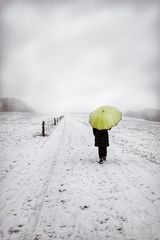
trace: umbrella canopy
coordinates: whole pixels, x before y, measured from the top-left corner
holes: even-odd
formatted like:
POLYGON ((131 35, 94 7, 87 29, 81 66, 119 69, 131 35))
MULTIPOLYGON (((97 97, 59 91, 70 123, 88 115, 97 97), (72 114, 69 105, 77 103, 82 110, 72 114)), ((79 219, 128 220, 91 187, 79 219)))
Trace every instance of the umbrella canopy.
POLYGON ((122 118, 122 114, 119 110, 118 108, 106 105, 98 108, 93 112, 90 114, 89 118, 89 122, 93 128, 95 128, 101 130, 105 129, 109 129, 117 125, 122 118))

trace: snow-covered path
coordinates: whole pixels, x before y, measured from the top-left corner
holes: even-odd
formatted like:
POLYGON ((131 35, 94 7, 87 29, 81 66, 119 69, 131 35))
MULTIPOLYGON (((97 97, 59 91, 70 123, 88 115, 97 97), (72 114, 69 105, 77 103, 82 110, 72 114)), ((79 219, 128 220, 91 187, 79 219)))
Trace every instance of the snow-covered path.
MULTIPOLYGON (((142 120, 126 119, 117 127, 110 131, 110 144, 107 161, 103 166, 97 163, 98 159, 97 148, 94 147, 94 141, 92 131, 87 122, 87 115, 67 115, 54 130, 52 135, 46 140, 32 140, 24 138, 19 150, 7 136, 5 143, 2 138, 3 149, 1 149, 2 155, 9 163, 12 155, 11 150, 13 151, 13 160, 7 168, 8 172, 4 175, 5 167, 1 169, 0 195, 0 239, 5 240, 29 240, 68 239, 76 240, 80 239, 87 240, 102 240, 106 239, 113 240, 160 240, 160 195, 159 180, 160 182, 159 137, 160 125, 157 123, 152 123, 142 120), (23 150, 20 154, 18 158, 14 156, 14 151, 23 150), (6 142, 10 150, 8 155, 7 149, 6 142), (31 144, 24 145, 26 142, 31 144)), ((9 133, 15 138, 13 128, 9 133)), ((4 132, 6 126, 2 126, 4 132)))

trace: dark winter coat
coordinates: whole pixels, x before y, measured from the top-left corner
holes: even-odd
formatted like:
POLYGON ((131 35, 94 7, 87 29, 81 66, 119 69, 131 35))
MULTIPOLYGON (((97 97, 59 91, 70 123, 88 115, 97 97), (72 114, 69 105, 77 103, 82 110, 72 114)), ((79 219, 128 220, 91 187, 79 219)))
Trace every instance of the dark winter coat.
POLYGON ((107 146, 105 147, 109 146, 109 139, 108 130, 99 130, 95 128, 93 128, 93 133, 95 137, 95 146, 107 146))

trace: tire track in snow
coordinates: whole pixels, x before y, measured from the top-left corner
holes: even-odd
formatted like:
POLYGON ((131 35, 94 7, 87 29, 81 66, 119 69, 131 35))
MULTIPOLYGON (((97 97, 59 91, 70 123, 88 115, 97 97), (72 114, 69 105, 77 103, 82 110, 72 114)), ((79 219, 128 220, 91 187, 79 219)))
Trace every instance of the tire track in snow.
MULTIPOLYGON (((35 167, 33 169, 35 168, 35 170, 28 174, 29 170, 28 172, 28 168, 27 171, 26 171, 28 175, 27 176, 27 180, 22 181, 20 178, 21 182, 18 184, 17 189, 18 190, 13 191, 13 193, 11 195, 7 196, 7 200, 6 197, 6 195, 4 195, 5 199, 4 198, 4 203, 1 207, 0 211, 1 217, 4 216, 3 219, 5 222, 5 217, 8 216, 11 211, 11 209, 8 209, 8 205, 11 205, 11 207, 13 203, 17 201, 20 197, 24 195, 24 191, 26 196, 26 192, 30 193, 29 192, 32 190, 28 188, 27 187, 32 180, 32 178, 35 178, 37 171, 38 173, 40 169, 41 171, 41 167, 44 166, 45 162, 45 159, 44 159, 37 165, 31 167, 35 167), (6 204, 7 202, 7 206, 6 204)), ((38 156, 39 157, 42 159, 42 157, 45 158, 48 150, 47 145, 45 150, 40 152, 38 156)), ((52 135, 50 140, 50 138, 46 140, 49 142, 51 141, 53 136, 52 135)), ((1 226, 3 222, 1 219, 0 223, 0 227, 1 226)), ((2 204, 2 200, 1 198, 1 202, 2 204)))
MULTIPOLYGON (((48 183, 49 183, 54 166, 56 157, 59 147, 62 136, 63 126, 63 119, 57 127, 57 128, 47 145, 45 150, 46 156, 42 155, 41 158, 46 157, 47 162, 41 162, 42 169, 35 169, 40 172, 35 173, 35 178, 31 179, 30 180, 28 185, 24 185, 23 190, 19 189, 19 191, 15 197, 13 202, 9 202, 6 206, 5 213, 4 211, 5 216, 2 218, 4 222, 2 230, 3 229, 7 229, 7 221, 10 225, 13 221, 14 217, 11 217, 12 213, 12 207, 18 212, 18 219, 16 216, 16 221, 23 221, 23 226, 20 230, 16 227, 16 223, 12 228, 9 229, 15 228, 15 231, 20 231, 16 234, 8 234, 7 240, 15 239, 23 239, 23 240, 27 239, 31 240, 29 232, 33 227, 32 233, 36 225, 36 222, 40 213, 41 209, 43 205, 45 195, 44 195, 47 190, 48 183), (51 146, 53 139, 57 140, 55 148, 51 146), (41 181, 41 174, 46 174, 43 176, 46 176, 44 181, 45 182, 41 181), (31 196, 28 203, 27 196, 31 196), (49 146, 53 148, 52 153, 49 146), (47 176, 45 171, 47 170, 47 176), (49 166, 46 168, 47 164, 49 166), (21 197, 20 199, 17 197, 21 197), (32 202, 29 201, 32 200, 32 202)), ((5 231, 5 236, 4 240, 6 240, 7 232, 5 231)))
MULTIPOLYGON (((44 163, 43 161, 36 165, 36 167, 30 164, 30 166, 28 169, 24 168, 24 169, 26 173, 23 174, 21 179, 20 178, 17 184, 19 186, 15 186, 18 187, 14 190, 13 186, 12 189, 12 194, 7 195, 7 198, 3 199, 1 199, 1 203, 0 214, 3 215, 5 210, 6 204, 6 199, 7 201, 7 205, 11 203, 14 199, 18 199, 23 193, 26 186, 36 174, 41 168, 44 165, 45 161, 44 163), (27 181, 23 176, 23 175, 27 174, 27 181), (28 174, 29 170, 32 173, 28 174), (3 206, 2 203, 2 202, 4 202, 3 206), (35 167, 35 170, 31 170, 34 169, 35 167)), ((40 149, 41 148, 47 147, 47 143, 50 141, 50 137, 48 137, 47 140, 45 140, 42 144, 39 140, 40 145, 40 149)), ((2 178, 0 179, 1 183, 1 187, 3 190, 3 183, 4 185, 6 184, 5 181, 6 177, 8 177, 8 175, 6 175, 5 178, 2 178)), ((41 158, 41 156, 46 154, 46 148, 45 151, 43 150, 40 152, 38 152, 39 157, 41 158)), ((15 167, 10 170, 13 170, 8 172, 10 175, 20 163, 20 161, 18 164, 14 166, 15 167)), ((11 187, 12 181, 14 185, 14 181, 12 179, 10 186, 11 189, 11 187)), ((16 174, 19 175, 20 173, 16 171, 16 174)), ((51 133, 54 134, 54 133, 55 132, 51 133)), ((6 197, 6 195, 3 196, 6 197)), ((22 168, 21 170, 23 170, 22 168)), ((15 176, 15 173, 14 174, 15 176)))
MULTIPOLYGON (((67 162, 68 156, 71 161, 71 157, 72 158, 70 154, 72 150, 68 148, 72 146, 72 142, 70 140, 70 136, 68 136, 68 125, 64 133, 63 139, 61 145, 62 145, 60 149, 59 148, 59 153, 57 157, 57 163, 55 168, 56 174, 56 179, 52 178, 52 180, 49 185, 48 194, 48 195, 52 196, 52 202, 54 202, 54 207, 50 210, 52 211, 48 212, 47 205, 45 205, 42 213, 42 217, 39 222, 37 228, 36 232, 40 239, 47 239, 52 237, 55 238, 59 239, 63 238, 63 228, 66 229, 64 225, 61 222, 64 217, 65 216, 60 217, 63 209, 64 213, 63 215, 65 214, 67 215, 68 210, 66 206, 68 203, 68 190, 63 190, 63 188, 66 188, 66 178, 69 173, 68 170, 72 168, 72 165, 67 166, 67 162), (46 235, 44 237, 44 235, 43 228, 44 230, 46 235), (50 220, 52 223, 52 227, 49 225, 51 225, 50 220)), ((71 232, 73 232, 74 226, 70 226, 71 231, 70 229, 68 233, 67 232, 68 239, 72 236, 71 232)))
MULTIPOLYGON (((56 166, 58 154, 61 148, 61 143, 63 139, 64 127, 64 121, 63 123, 63 130, 62 130, 60 138, 56 147, 55 153, 54 156, 51 157, 55 159, 55 161, 52 160, 51 164, 49 168, 49 170, 41 191, 41 196, 40 201, 38 198, 35 204, 36 210, 37 211, 33 213, 28 220, 28 224, 32 226, 31 231, 29 227, 29 232, 22 233, 22 239, 25 240, 34 240, 39 238, 37 234, 36 235, 36 230, 39 219, 41 214, 47 193, 50 182, 53 177, 54 170, 55 164, 56 166)), ((62 124, 62 123, 63 122, 59 123, 62 124)), ((60 127, 59 125, 58 127, 60 127)))

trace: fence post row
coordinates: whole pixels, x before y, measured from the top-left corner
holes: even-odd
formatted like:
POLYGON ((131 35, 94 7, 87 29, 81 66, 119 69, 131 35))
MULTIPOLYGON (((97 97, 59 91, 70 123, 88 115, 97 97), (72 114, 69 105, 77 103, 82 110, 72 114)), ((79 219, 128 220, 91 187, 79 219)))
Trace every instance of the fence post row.
MULTIPOLYGON (((45 126, 46 124, 44 120, 42 123, 42 135, 43 137, 46 136, 45 130, 45 126)), ((64 116, 61 116, 57 118, 54 118, 54 125, 57 125, 58 123, 64 116)))

